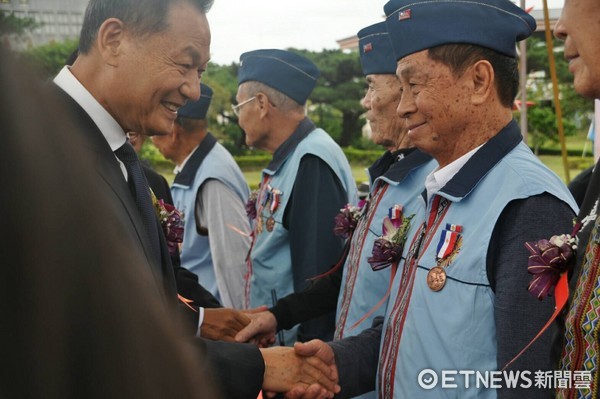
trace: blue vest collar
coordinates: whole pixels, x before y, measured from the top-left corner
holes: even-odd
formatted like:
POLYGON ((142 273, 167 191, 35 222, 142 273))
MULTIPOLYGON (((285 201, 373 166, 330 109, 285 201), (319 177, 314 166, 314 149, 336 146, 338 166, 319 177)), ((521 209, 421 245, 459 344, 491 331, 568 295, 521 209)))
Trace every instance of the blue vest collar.
POLYGON ((207 133, 206 137, 201 142, 185 165, 182 171, 175 176, 174 183, 184 186, 190 186, 192 185, 196 174, 200 166, 208 154, 213 148, 217 142, 216 138, 211 133, 207 133))
POLYGON ((308 136, 308 134, 315 130, 316 127, 312 121, 306 116, 299 124, 295 131, 292 134, 274 153, 272 159, 264 171, 267 174, 271 175, 275 174, 279 167, 284 163, 287 158, 295 149, 302 140, 308 136))
POLYGON ((373 181, 385 174, 394 163, 397 162, 397 159, 400 154, 407 154, 403 152, 405 150, 399 150, 395 152, 391 152, 388 150, 379 158, 368 168, 369 176, 371 179, 373 181))
POLYGON ((475 187, 478 183, 493 167, 522 141, 522 136, 519 127, 513 119, 508 125, 503 128, 500 132, 484 144, 467 162, 458 172, 440 191, 448 196, 452 200, 458 200, 468 195, 475 187))
POLYGON ((409 175, 411 171, 423 165, 433 158, 429 155, 424 153, 417 149, 410 149, 406 150, 401 150, 390 153, 388 150, 380 160, 387 156, 388 157, 393 157, 393 162, 389 168, 381 174, 377 175, 377 169, 371 169, 379 163, 379 159, 372 167, 369 168, 369 172, 372 177, 373 181, 379 177, 391 183, 397 184, 404 180, 409 175), (399 155, 404 155, 404 157, 398 160, 399 155))

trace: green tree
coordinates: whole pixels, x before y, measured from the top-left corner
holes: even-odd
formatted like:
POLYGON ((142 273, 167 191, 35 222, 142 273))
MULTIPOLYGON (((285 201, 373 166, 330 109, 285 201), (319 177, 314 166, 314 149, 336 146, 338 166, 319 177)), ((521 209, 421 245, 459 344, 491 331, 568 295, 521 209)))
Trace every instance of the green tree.
POLYGON ((355 52, 345 53, 340 50, 325 50, 321 52, 312 52, 304 50, 293 50, 312 60, 320 70, 321 74, 316 87, 311 96, 311 102, 317 106, 312 109, 318 113, 321 104, 329 106, 339 111, 338 117, 332 112, 328 116, 338 121, 337 128, 333 122, 330 128, 335 132, 340 131, 337 142, 343 147, 360 142, 364 121, 360 118, 364 111, 359 103, 364 93, 365 85, 359 58, 355 52))
MULTIPOLYGON (((528 129, 531 134, 531 145, 533 146, 535 154, 539 154, 539 150, 545 143, 550 142, 557 143, 559 138, 558 133, 558 126, 555 112, 552 107, 545 106, 539 107, 540 106, 528 109, 528 129)), ((565 136, 573 136, 576 132, 575 124, 570 119, 563 119, 563 124, 565 136)))
MULTIPOLYGON (((532 135, 532 144, 536 150, 549 141, 558 142, 558 133, 555 112, 553 106, 552 84, 546 43, 542 35, 536 34, 528 39, 527 46, 527 67, 530 78, 528 82, 528 98, 536 102, 536 106, 528 110, 528 127, 532 135)), ((575 92, 572 82, 574 77, 568 70, 568 64, 562 54, 563 43, 559 41, 553 41, 555 60, 563 118, 563 122, 566 136, 586 131, 589 125, 589 117, 593 110, 593 101, 584 98, 575 92)))
POLYGON ((5 12, 0 12, 0 37, 7 35, 12 35, 21 36, 42 25, 38 23, 32 18, 28 17, 22 17, 22 18, 15 16, 14 12, 9 13, 5 12))
POLYGON ((60 70, 64 66, 67 59, 77 48, 78 44, 78 40, 68 40, 61 42, 53 42, 45 45, 39 46, 29 49, 22 53, 22 57, 36 68, 38 69, 43 78, 48 79, 54 77, 60 70))
POLYGON ((14 43, 25 39, 25 35, 42 24, 36 22, 33 18, 27 17, 17 17, 12 11, 11 13, 0 11, 0 45, 4 48, 10 49, 14 43))
POLYGON ((220 139, 222 143, 232 154, 237 155, 245 153, 247 149, 245 142, 245 136, 242 130, 237 123, 237 118, 231 109, 231 105, 235 103, 235 98, 237 91, 237 76, 238 64, 234 63, 227 65, 220 65, 210 63, 202 81, 213 89, 213 96, 208 114, 208 119, 211 132, 220 139))

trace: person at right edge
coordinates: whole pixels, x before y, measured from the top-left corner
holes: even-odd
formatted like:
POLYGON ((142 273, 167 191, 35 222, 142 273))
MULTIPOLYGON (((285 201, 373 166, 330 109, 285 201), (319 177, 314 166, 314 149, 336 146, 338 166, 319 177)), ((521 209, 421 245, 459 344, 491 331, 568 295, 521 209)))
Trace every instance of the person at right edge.
MULTIPOLYGON (((570 372, 570 385, 557 389, 557 398, 599 398, 599 346, 600 282, 600 219, 597 211, 600 194, 600 172, 596 163, 576 221, 582 226, 577 234, 578 242, 576 253, 575 269, 570 278, 570 301, 566 312, 565 335, 558 334, 555 343, 555 355, 562 353, 559 369, 563 376, 570 372)), ((600 26, 599 22, 600 4, 597 0, 566 0, 560 17, 554 29, 555 36, 564 41, 564 55, 569 63, 569 70, 574 76, 574 88, 580 94, 591 99, 600 99, 600 26)), ((556 234, 569 233, 569 230, 548 230, 543 238, 556 234)))

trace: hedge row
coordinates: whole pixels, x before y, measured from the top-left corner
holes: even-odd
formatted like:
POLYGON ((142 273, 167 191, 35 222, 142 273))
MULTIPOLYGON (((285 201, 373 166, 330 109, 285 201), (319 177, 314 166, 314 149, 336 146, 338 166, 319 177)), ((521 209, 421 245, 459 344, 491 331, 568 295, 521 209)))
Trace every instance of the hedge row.
MULTIPOLYGON (((344 153, 351 164, 366 165, 370 165, 382 155, 383 151, 371 150, 365 150, 349 147, 343 149, 344 153)), ((245 155, 233 156, 242 170, 255 169, 262 169, 269 163, 272 157, 270 154, 257 154, 253 155, 245 155)), ((162 159, 154 159, 150 161, 157 169, 164 170, 172 169, 175 166, 170 161, 162 159)), ((560 150, 548 149, 539 149, 539 155, 552 155, 561 156, 560 150)), ((581 157, 581 152, 576 150, 572 150, 568 152, 569 157, 581 157)), ((586 164, 592 160, 587 161, 571 160, 569 161, 586 164)))
MULTIPOLYGON (((343 149, 344 153, 351 164, 359 164, 370 165, 382 155, 383 151, 363 150, 349 147, 343 149)), ((259 155, 246 155, 234 156, 234 158, 242 170, 243 169, 257 169, 264 168, 270 161, 272 157, 270 154, 261 154, 259 155)))

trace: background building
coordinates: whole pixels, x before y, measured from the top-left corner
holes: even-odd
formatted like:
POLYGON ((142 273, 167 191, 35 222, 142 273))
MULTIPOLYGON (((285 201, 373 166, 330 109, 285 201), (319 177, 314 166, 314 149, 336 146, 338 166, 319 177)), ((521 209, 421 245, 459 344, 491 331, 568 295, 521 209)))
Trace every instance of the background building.
POLYGON ((13 38, 9 38, 11 47, 15 49, 32 47, 53 42, 59 42, 68 39, 77 39, 80 33, 84 12, 89 0, 0 0, 0 12, 7 13, 13 13, 18 18, 28 17, 33 19, 41 25, 19 40, 13 38))

